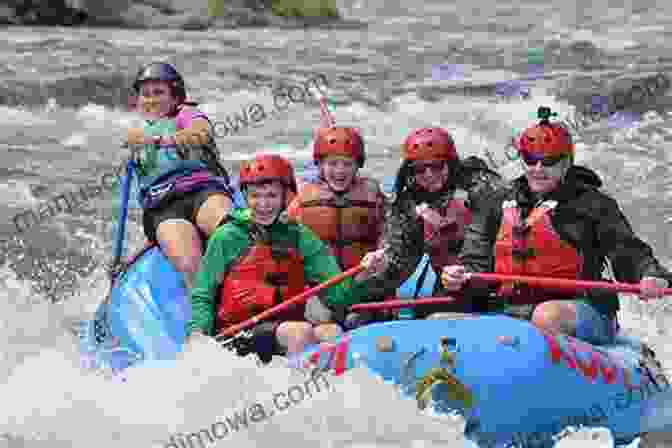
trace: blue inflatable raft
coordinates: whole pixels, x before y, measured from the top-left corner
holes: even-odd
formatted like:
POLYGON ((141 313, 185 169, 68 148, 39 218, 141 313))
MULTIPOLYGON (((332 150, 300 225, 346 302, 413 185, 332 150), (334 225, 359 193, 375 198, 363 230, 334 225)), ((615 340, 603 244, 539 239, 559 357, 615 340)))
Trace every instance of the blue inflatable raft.
MULTIPOLYGON (((641 344, 621 338, 616 346, 596 347, 569 337, 544 333, 527 322, 503 316, 457 316, 441 320, 406 320, 374 324, 351 331, 334 344, 324 343, 307 351, 296 359, 305 367, 319 365, 340 375, 354 366, 365 366, 371 373, 396 384, 403 395, 418 401, 418 407, 440 413, 460 412, 467 420, 466 435, 483 447, 503 447, 510 443, 525 447, 553 446, 553 436, 569 426, 609 427, 618 443, 626 443, 642 433, 661 429, 660 408, 672 399, 670 383, 657 364, 644 355, 641 344)), ((191 316, 190 302, 182 279, 157 247, 149 247, 139 254, 117 281, 109 300, 100 305, 95 320, 84 324, 82 335, 82 352, 89 367, 109 367, 118 371, 142 360, 174 360, 185 341, 185 323, 191 316)))
POLYGON ((568 426, 610 428, 617 443, 628 443, 643 432, 661 430, 661 423, 645 417, 672 400, 671 385, 659 366, 644 354, 640 344, 622 338, 617 345, 596 347, 570 337, 545 333, 527 322, 503 316, 456 315, 439 320, 414 320, 379 323, 353 330, 333 344, 324 343, 301 355, 299 365, 305 368, 316 366, 331 370, 338 376, 354 366, 364 366, 374 374, 397 385, 402 394, 417 401, 420 409, 431 408, 438 414, 458 412, 467 420, 466 435, 481 447, 499 447, 510 446, 535 447, 553 446, 555 436, 568 426))
MULTIPOLYGON (((93 320, 80 322, 79 335, 83 367, 91 369, 110 369, 114 372, 118 372, 139 361, 159 361, 174 360, 182 348, 186 337, 185 323, 191 319, 191 305, 183 275, 176 270, 157 245, 145 247, 130 260, 125 270, 116 279, 109 295, 98 307, 93 320)), ((233 178, 234 206, 243 208, 245 200, 238 187, 237 179, 233 178)))
POLYGON ((118 277, 107 300, 100 304, 93 320, 81 322, 80 337, 81 350, 86 368, 110 368, 114 371, 122 370, 136 362, 144 360, 173 360, 181 350, 186 337, 185 322, 191 319, 191 305, 182 274, 178 273, 173 266, 156 245, 143 249, 132 261, 127 270, 118 277))

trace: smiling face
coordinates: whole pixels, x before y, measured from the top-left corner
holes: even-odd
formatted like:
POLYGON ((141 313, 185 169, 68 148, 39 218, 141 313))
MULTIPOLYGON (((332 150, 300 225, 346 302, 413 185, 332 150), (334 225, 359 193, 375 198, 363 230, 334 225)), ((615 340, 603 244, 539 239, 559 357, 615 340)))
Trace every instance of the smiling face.
POLYGON ((571 159, 568 157, 557 159, 532 159, 528 157, 523 157, 523 161, 525 168, 525 174, 530 190, 535 193, 548 193, 558 188, 571 164, 571 159))
POLYGON ((285 187, 279 180, 267 183, 248 185, 246 194, 248 205, 252 212, 253 218, 256 223, 262 225, 271 225, 285 208, 285 187))
POLYGON ((138 99, 138 109, 146 119, 157 119, 168 116, 174 111, 178 104, 178 101, 173 94, 170 84, 166 81, 148 80, 143 83, 140 89, 140 93, 138 99))
POLYGON ((417 161, 413 163, 413 167, 416 183, 419 187, 428 192, 432 193, 440 191, 445 185, 449 178, 449 167, 447 161, 438 160, 433 161, 417 161))
POLYGON ((349 190, 352 185, 356 175, 358 168, 357 162, 352 157, 338 156, 328 156, 323 159, 320 165, 323 177, 331 189, 337 192, 341 192, 349 190))

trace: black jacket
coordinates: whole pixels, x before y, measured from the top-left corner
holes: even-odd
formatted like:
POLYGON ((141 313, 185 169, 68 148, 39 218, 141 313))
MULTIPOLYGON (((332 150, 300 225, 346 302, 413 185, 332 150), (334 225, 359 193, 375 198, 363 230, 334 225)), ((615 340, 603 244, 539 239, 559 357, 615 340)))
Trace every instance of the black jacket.
MULTIPOLYGON (((366 281, 368 290, 372 300, 395 295, 397 288, 413 273, 426 250, 423 225, 416 212, 416 205, 425 202, 431 206, 439 208, 442 204, 453 199, 453 190, 431 193, 422 193, 408 191, 396 196, 386 204, 385 231, 379 247, 385 247, 385 271, 371 277, 366 281)), ((453 180, 456 187, 468 193, 467 205, 471 207, 489 194, 504 186, 504 182, 498 174, 488 169, 486 163, 476 157, 470 157, 461 162, 453 180)), ((442 292, 441 282, 437 281, 434 295, 447 295, 442 292)), ((461 240, 457 246, 446 250, 457 255, 461 247, 461 240)), ((428 313, 436 308, 431 306, 422 308, 428 313)), ((443 312, 445 307, 439 307, 435 309, 443 312)))
MULTIPOLYGON (((602 183, 596 173, 584 167, 574 166, 569 170, 565 181, 559 189, 545 196, 543 200, 555 200, 559 203, 551 215, 552 225, 561 238, 577 249, 584 259, 584 269, 581 280, 601 280, 606 258, 611 262, 616 280, 622 282, 637 283, 645 276, 656 276, 672 281, 672 274, 661 266, 653 255, 651 247, 636 236, 615 200, 600 191, 602 183)), ((460 256, 466 270, 472 272, 494 272, 494 246, 502 217, 502 203, 506 200, 516 200, 521 210, 522 218, 526 219, 535 202, 524 175, 512 182, 509 187, 493 193, 484 198, 474 215, 472 223, 466 230, 465 241, 460 256)), ((619 308, 618 296, 613 293, 591 291, 587 299, 597 309, 606 314, 614 314, 619 308)), ((473 300, 484 295, 485 290, 480 286, 468 284, 465 293, 471 296, 473 300)))

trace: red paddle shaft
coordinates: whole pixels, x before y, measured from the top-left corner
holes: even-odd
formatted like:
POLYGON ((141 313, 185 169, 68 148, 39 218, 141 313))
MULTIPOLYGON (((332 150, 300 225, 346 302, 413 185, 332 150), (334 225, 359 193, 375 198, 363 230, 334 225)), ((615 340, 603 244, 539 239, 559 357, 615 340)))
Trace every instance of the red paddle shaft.
POLYGON ((321 127, 326 128, 335 126, 335 120, 328 108, 325 96, 320 98, 321 122, 321 127))
MULTIPOLYGON (((530 276, 508 275, 489 273, 467 273, 468 277, 488 282, 521 282, 536 287, 558 289, 573 291, 581 291, 593 289, 599 289, 617 292, 640 294, 641 290, 641 285, 615 282, 580 280, 530 276)), ((672 295, 672 288, 661 288, 660 290, 663 295, 672 295)))
POLYGON ((367 303, 352 305, 349 310, 354 311, 377 310, 384 309, 397 309, 413 307, 420 305, 428 305, 449 304, 461 300, 460 298, 448 297, 436 297, 434 298, 429 298, 413 300, 392 300, 381 302, 367 303))
MULTIPOLYGON (((522 276, 485 273, 469 273, 469 277, 489 282, 517 281, 526 283, 532 286, 550 288, 577 292, 589 289, 603 289, 617 292, 640 294, 641 288, 638 284, 616 283, 601 281, 589 281, 544 277, 522 276)), ((458 302, 463 298, 449 297, 436 297, 413 300, 392 300, 381 302, 358 304, 351 306, 349 310, 356 311, 392 309, 409 308, 422 305, 429 305, 448 304, 458 302)), ((660 291, 665 295, 672 295, 672 288, 664 288, 660 291)))

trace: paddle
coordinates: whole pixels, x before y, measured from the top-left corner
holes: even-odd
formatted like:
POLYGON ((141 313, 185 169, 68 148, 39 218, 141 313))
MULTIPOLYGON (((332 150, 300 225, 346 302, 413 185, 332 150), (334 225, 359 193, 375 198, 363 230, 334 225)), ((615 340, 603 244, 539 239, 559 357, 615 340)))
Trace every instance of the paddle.
POLYGON ((335 119, 329 110, 325 97, 321 96, 320 100, 321 120, 321 127, 326 128, 335 126, 335 119))
POLYGON ((123 249, 125 240, 131 185, 132 179, 135 174, 136 165, 135 158, 131 156, 127 163, 126 175, 122 186, 120 204, 121 212, 115 236, 112 261, 108 267, 108 274, 110 281, 109 291, 100 306, 101 314, 100 318, 94 318, 94 337, 97 342, 102 343, 106 337, 111 335, 111 329, 108 320, 108 309, 111 299, 115 280, 119 273, 119 268, 122 264, 123 249))
POLYGON ((130 188, 135 169, 135 160, 131 157, 127 163, 127 174, 122 185, 120 205, 121 205, 121 214, 119 218, 119 224, 115 238, 113 253, 113 258, 111 266, 111 277, 114 277, 114 271, 121 262, 126 231, 126 225, 128 213, 130 194, 130 188))
POLYGON ((462 298, 450 297, 436 297, 432 298, 421 298, 413 300, 390 300, 382 302, 375 302, 352 305, 350 308, 351 311, 366 311, 373 310, 409 308, 424 305, 434 305, 455 303, 463 299, 462 298))
POLYGON ((347 278, 355 275, 366 268, 360 264, 332 278, 321 284, 307 290, 302 293, 255 316, 240 323, 229 327, 214 337, 225 346, 232 339, 236 339, 230 337, 255 325, 261 321, 274 316, 292 306, 302 303, 308 298, 318 293, 327 288, 339 283, 347 278), (221 341, 225 338, 231 338, 223 341, 221 341))
MULTIPOLYGON (((573 292, 580 292, 591 289, 602 289, 616 292, 640 294, 641 288, 638 284, 598 281, 591 281, 542 277, 508 275, 489 273, 467 273, 467 276, 488 282, 517 281, 526 283, 538 287, 565 290, 573 292)), ((454 303, 464 299, 457 297, 436 297, 414 300, 390 300, 382 302, 374 302, 354 305, 350 307, 351 311, 375 310, 409 308, 421 305, 434 305, 454 303)), ((664 288, 660 290, 666 295, 672 295, 672 288, 664 288)), ((538 299, 529 303, 538 303, 538 299)), ((526 303, 522 300, 521 304, 526 303)))
MULTIPOLYGON (((487 282, 521 282, 533 286, 544 288, 564 290, 574 292, 581 292, 586 290, 597 289, 626 293, 632 293, 639 294, 642 288, 637 284, 633 284, 614 282, 581 280, 531 276, 509 275, 490 273, 466 273, 466 277, 476 279, 487 282)), ((660 291, 665 295, 672 295, 672 288, 664 288, 660 291)))

